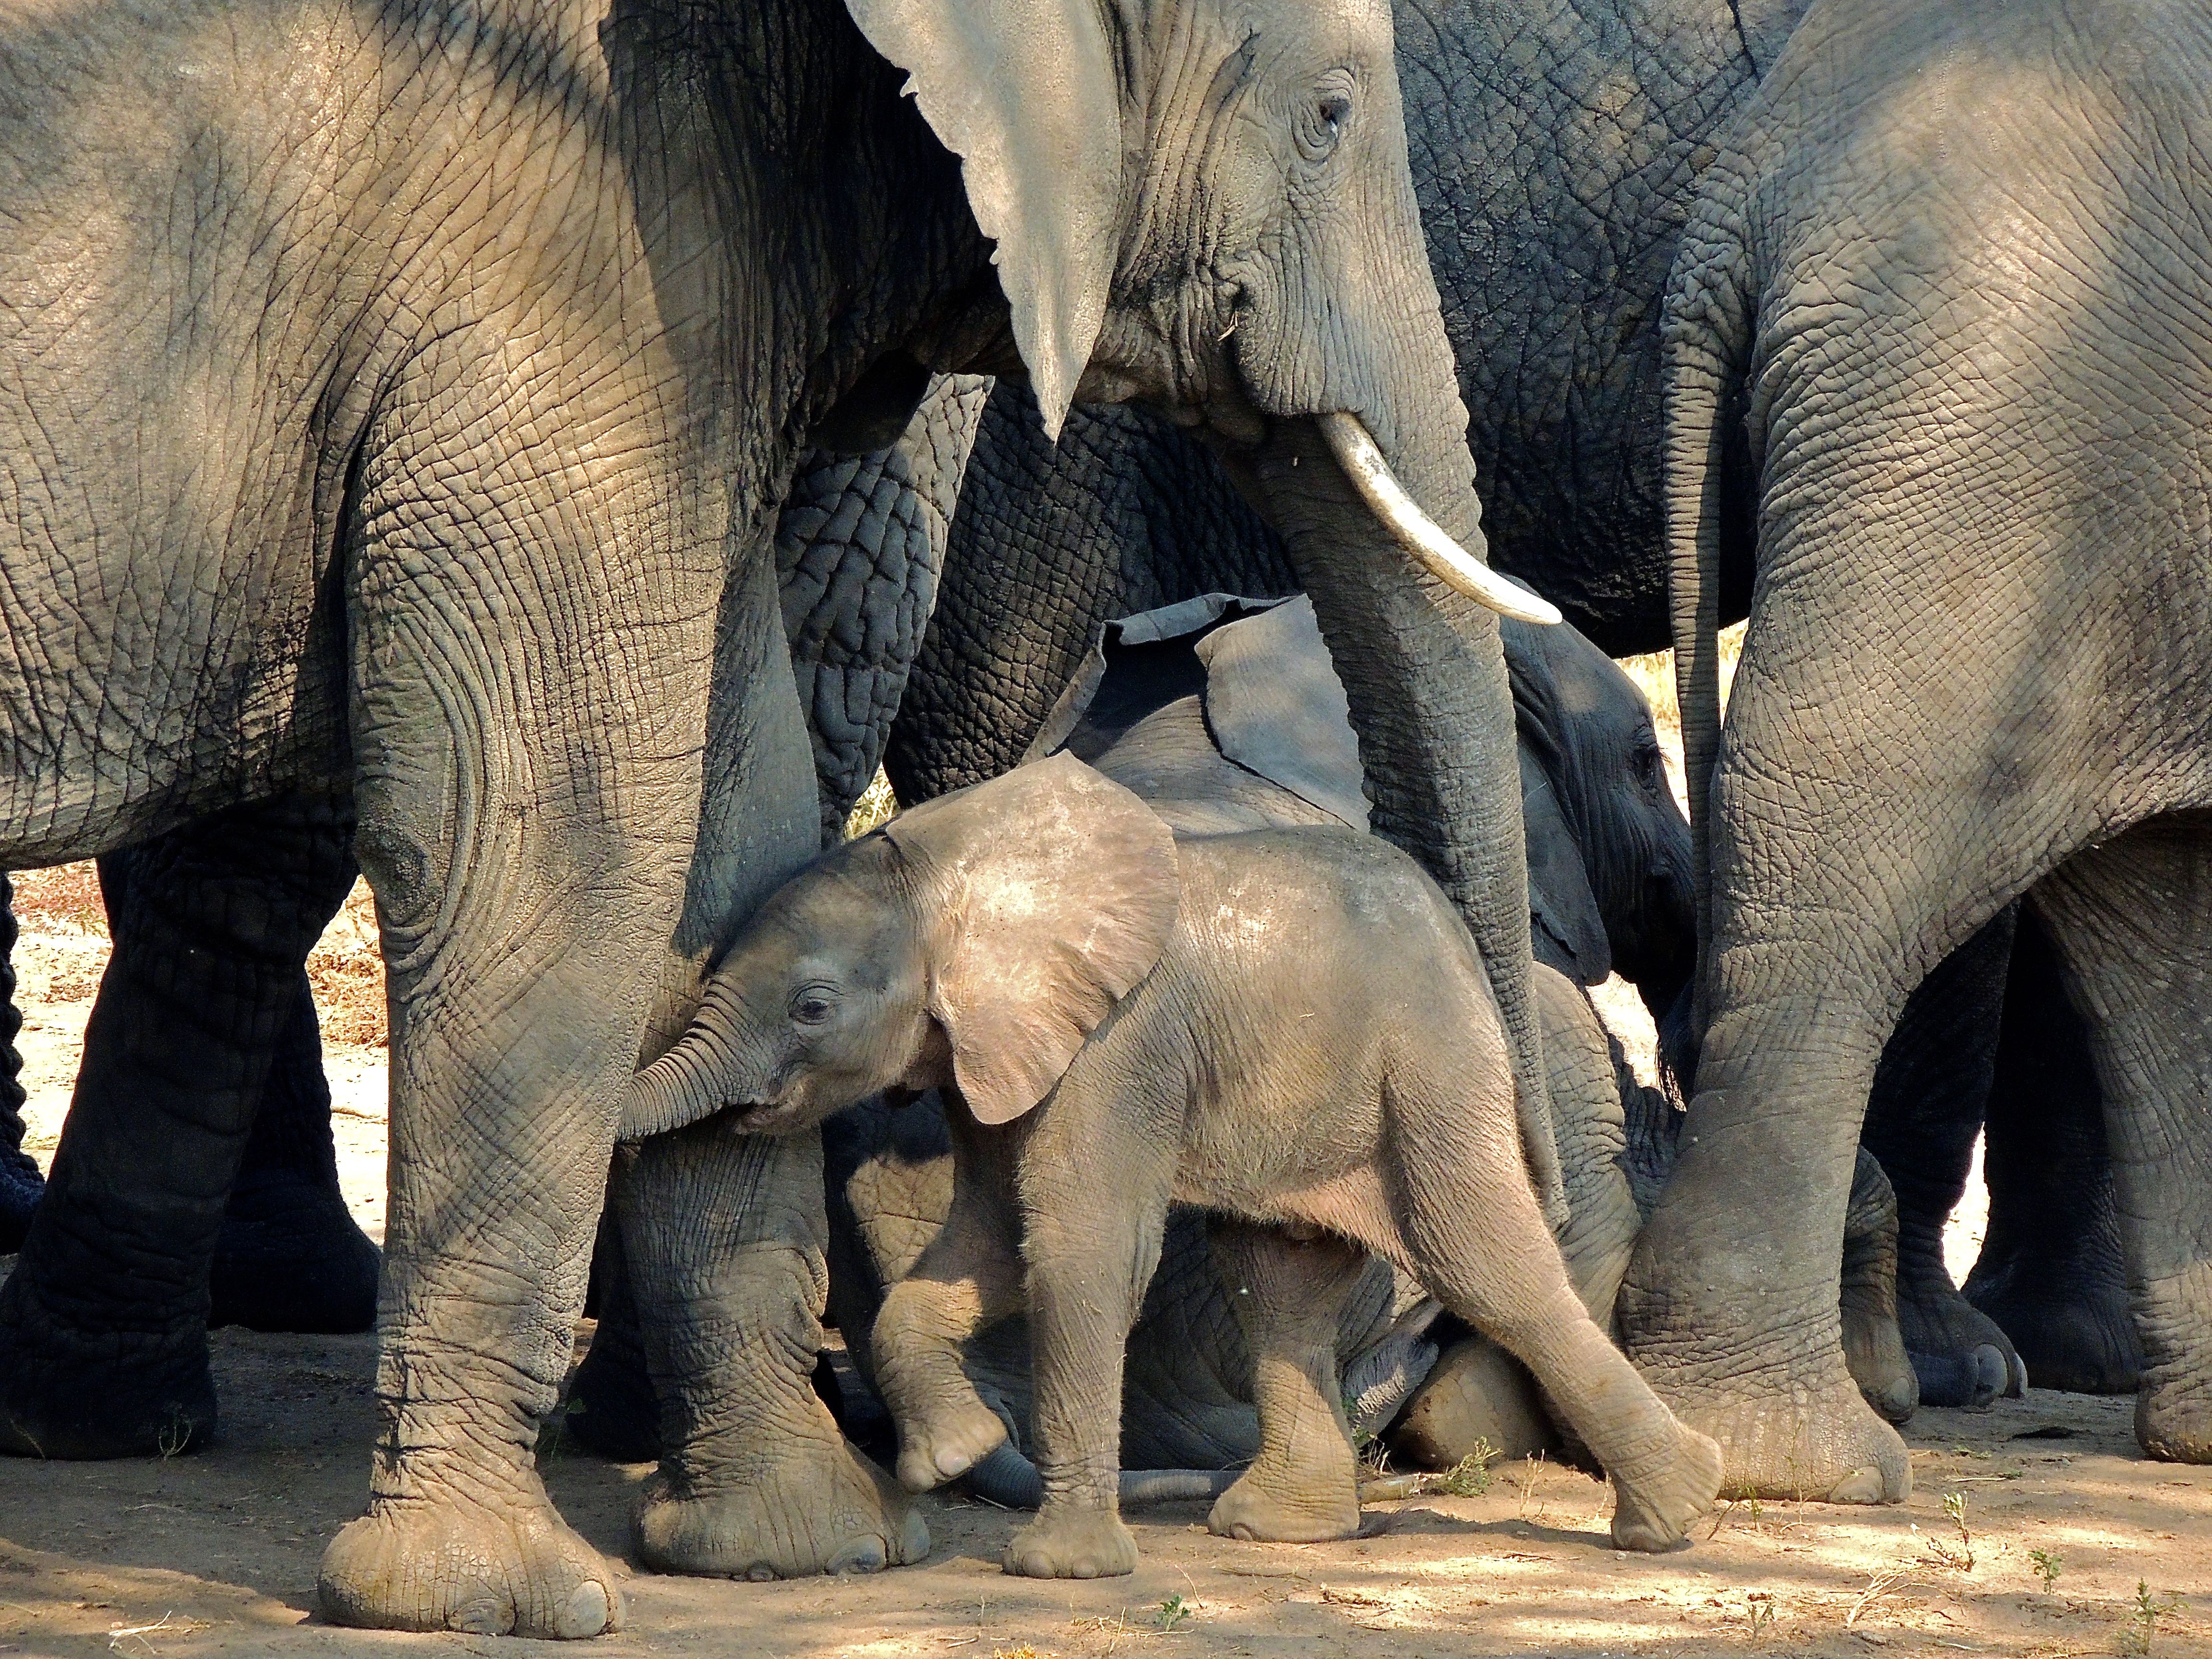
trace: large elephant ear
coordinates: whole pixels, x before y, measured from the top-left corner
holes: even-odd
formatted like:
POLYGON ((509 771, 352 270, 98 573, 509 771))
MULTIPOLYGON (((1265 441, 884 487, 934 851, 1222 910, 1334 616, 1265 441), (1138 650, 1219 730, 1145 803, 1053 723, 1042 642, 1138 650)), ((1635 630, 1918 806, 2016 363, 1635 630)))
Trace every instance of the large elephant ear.
POLYGON ((1048 435, 1055 440, 1103 322, 1117 246, 1122 154, 1117 85, 1108 35, 1092 0, 846 0, 851 14, 875 50, 910 76, 908 88, 939 141, 962 158, 969 204, 981 229, 997 242, 996 264, 1048 435))
POLYGON ((1156 964, 1174 927, 1179 886, 1170 830, 1136 795, 1066 753, 925 803, 892 819, 884 829, 913 871, 921 902, 934 914, 929 939, 929 1009, 951 1042, 956 1082, 975 1118, 986 1124, 1002 1124, 1032 1109, 1051 1092, 1093 1030, 1156 964))
POLYGON ((1534 954, 1539 961, 1585 986, 1602 983, 1611 974, 1609 939, 1587 872, 1583 854, 1560 807, 1550 776, 1533 756, 1525 737, 1518 746, 1534 954))

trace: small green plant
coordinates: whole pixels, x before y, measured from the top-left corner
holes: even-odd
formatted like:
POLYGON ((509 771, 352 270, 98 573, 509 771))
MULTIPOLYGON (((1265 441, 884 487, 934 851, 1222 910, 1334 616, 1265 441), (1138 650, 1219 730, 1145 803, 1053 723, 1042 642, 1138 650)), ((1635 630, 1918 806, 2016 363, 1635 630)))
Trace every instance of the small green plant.
POLYGON ((1929 1541, 1931 1553, 1940 1564, 1964 1571, 1972 1571, 1976 1563, 1966 1516, 1967 1501, 1964 1492, 1954 1492, 1944 1494, 1942 1500, 1943 1512, 1957 1529, 1958 1542, 1955 1546, 1933 1538, 1929 1541))
POLYGON ((1478 1437, 1473 1449, 1450 1469, 1431 1478, 1425 1489, 1430 1493, 1461 1498, 1482 1496, 1488 1491, 1492 1479, 1487 1465, 1501 1455, 1485 1439, 1478 1437))
POLYGON ((1345 1418, 1351 1429, 1352 1440, 1356 1451, 1364 1451, 1376 1437, 1372 1427, 1362 1426, 1358 1425, 1359 1410, 1357 1398, 1346 1394, 1342 1398, 1341 1403, 1345 1418))
POLYGON ((2027 1552, 2033 1570, 2041 1580, 2045 1592, 2051 1590, 2063 1571, 2063 1554, 2059 1552, 2038 1548, 2027 1552))
POLYGON ((1194 1610, 1180 1594, 1170 1595, 1160 1603, 1155 1613, 1153 1622, 1157 1629, 1163 1632, 1170 1632, 1193 1616, 1194 1610))
POLYGON ((173 1406, 168 1419, 157 1432, 157 1451, 165 1462, 181 1454, 190 1443, 193 1429, 192 1420, 179 1408, 173 1406))
POLYGON ((2158 1619, 2179 1610, 2182 1604, 2180 1597, 2171 1595, 2156 1598, 2148 1589, 2147 1582, 2139 1579, 2134 1608, 2126 1628, 2122 1633, 2119 1644, 2122 1652, 2142 1659, 2149 1659, 2156 1637, 2158 1619))
POLYGON ((1746 1601, 1747 1615, 1751 1634, 1754 1640, 1763 1640, 1771 1631, 1775 1612, 1771 1592, 1747 1592, 1746 1601))

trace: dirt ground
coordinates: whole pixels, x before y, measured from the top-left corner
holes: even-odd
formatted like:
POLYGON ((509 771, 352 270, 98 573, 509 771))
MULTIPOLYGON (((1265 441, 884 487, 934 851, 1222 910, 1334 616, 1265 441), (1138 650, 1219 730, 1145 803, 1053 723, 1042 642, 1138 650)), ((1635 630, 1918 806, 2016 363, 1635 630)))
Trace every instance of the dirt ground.
MULTIPOLYGON (((995 1563, 1017 1516, 962 1500, 924 1499, 934 1545, 926 1564, 868 1579, 757 1585, 634 1574, 627 1628, 586 1650, 593 1654, 700 1653, 790 1659, 878 1655, 974 1659, 1161 1656, 1679 1656, 1766 1652, 1816 1655, 2212 1656, 2212 1470, 2152 1464, 2135 1456, 2130 1402, 2038 1393, 1982 1415, 1926 1410, 1911 1425, 1917 1492, 1907 1505, 1878 1511, 1806 1504, 1735 1504, 1701 1523, 1692 1547, 1665 1558, 1625 1557, 1606 1547, 1607 1488, 1580 1474, 1538 1463, 1495 1470, 1486 1492, 1371 1505, 1362 1537, 1323 1546, 1245 1545, 1212 1538, 1195 1504, 1133 1516, 1143 1559, 1131 1578, 1047 1585, 1004 1577, 995 1563)), ((224 1427, 215 1449, 173 1461, 85 1465, 0 1459, 0 1656, 220 1656, 526 1651, 514 1642, 350 1632, 314 1622, 314 1575, 324 1542, 361 1508, 365 1486, 373 1338, 266 1337, 225 1330, 212 1338, 224 1427)), ((22 878, 25 937, 18 951, 33 1149, 51 1158, 106 945, 89 871, 79 866, 22 878)), ((343 1178, 357 1214, 381 1235, 385 1068, 372 922, 358 894, 313 964, 331 1044, 343 1178)), ((624 1556, 629 1507, 646 1468, 559 1455, 546 1476, 563 1513, 602 1550, 624 1556)), ((1979 1214, 1954 1224, 1951 1255, 1961 1272, 1979 1243, 1979 1214)), ((1627 1024, 1634 1004, 1614 997, 1607 1008, 1627 1024)))

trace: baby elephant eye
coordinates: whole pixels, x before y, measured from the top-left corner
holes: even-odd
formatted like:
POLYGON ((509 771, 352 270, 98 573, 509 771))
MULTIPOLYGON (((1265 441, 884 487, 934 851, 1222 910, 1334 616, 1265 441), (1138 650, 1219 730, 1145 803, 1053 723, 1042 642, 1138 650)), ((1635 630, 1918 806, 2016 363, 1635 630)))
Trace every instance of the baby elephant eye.
POLYGON ((821 1024, 829 1020, 836 1012, 836 1001, 828 987, 806 987, 794 994, 790 1005, 790 1013, 793 1020, 804 1024, 821 1024))

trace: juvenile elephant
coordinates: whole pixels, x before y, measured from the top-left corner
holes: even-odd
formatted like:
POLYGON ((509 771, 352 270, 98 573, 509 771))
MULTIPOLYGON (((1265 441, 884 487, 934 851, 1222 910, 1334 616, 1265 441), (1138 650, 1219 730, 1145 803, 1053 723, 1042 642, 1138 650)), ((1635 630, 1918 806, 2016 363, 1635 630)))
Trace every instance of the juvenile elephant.
MULTIPOLYGON (((21 605, 0 688, 16 759, 0 791, 0 861, 16 866, 106 852, 287 793, 352 805, 356 852, 376 893, 394 1005, 392 1175, 370 1512, 332 1541, 320 1583, 326 1611, 350 1623, 585 1635, 619 1617, 613 1576, 546 1501, 531 1454, 565 1367, 624 1082, 683 1030, 724 929, 818 844, 815 782, 776 609, 767 532, 801 440, 824 422, 874 440, 908 414, 929 367, 1030 372, 1048 426, 1076 394, 1152 398, 1220 428, 1297 545, 1329 625, 1364 643, 1352 690, 1386 834, 1431 860, 1486 951, 1528 1124, 1540 1098, 1504 679, 1491 625, 1404 556, 1417 543, 1456 587, 1524 611, 1462 546, 1480 546, 1455 389, 1414 216, 1386 14, 1376 5, 1152 8, 807 0, 764 7, 415 9, 290 0, 274 15, 204 0, 147 18, 109 6, 11 18, 0 48, 15 69, 0 146, 25 161, 0 191, 0 265, 14 301, 0 353, 8 407, 39 412, 7 450, 0 568, 21 605), (1227 99, 1226 148, 1174 137, 1223 114, 1227 99)), ((640 1148, 616 1193, 633 1261, 652 1263, 653 1362, 677 1442, 646 1533, 656 1562, 716 1571, 805 1571, 909 1556, 920 1536, 811 1397, 820 1227, 815 1143, 705 1134, 640 1148), (731 1356, 712 1349, 739 1324, 788 1336, 731 1356)), ((72 1324, 42 1209, 0 1300, 0 1441, 29 1452, 58 1425, 112 1451, 143 1449, 143 1423, 102 1415, 106 1334, 72 1324)), ((123 1157, 115 1184, 84 1186, 126 1239, 165 1186, 123 1157)))
POLYGON ((2136 1424, 2147 1451, 2190 1462, 2212 1457, 2212 1302, 2204 1291, 2212 1098, 2212 761, 2204 641, 2212 614, 2203 410, 2212 404, 2212 177, 2194 160, 2212 144, 2212 18, 2197 4, 1881 3, 1814 9, 1707 177, 1668 302, 1670 516, 1686 734, 1701 848, 1703 1049, 1682 1164, 1639 1243, 1623 1301, 1624 1334, 1685 1414, 1722 1438, 1735 1486, 1895 1498, 1910 1486, 1904 1448, 1850 1389, 1828 1313, 1845 1169, 1883 1043, 1915 983, 2022 895, 2050 939, 2069 1001, 2088 1018, 2143 1369, 2136 1424), (1713 640, 1723 548, 1752 545, 1759 566, 1752 623, 1724 728, 1717 718, 1713 640))
POLYGON ((960 1369, 963 1343, 1026 1301, 1033 1334, 1045 1506, 1008 1548, 1010 1572, 1083 1578, 1130 1571, 1134 1543, 1116 1516, 1122 1346, 1157 1256, 1170 1195, 1255 1224, 1238 1243, 1266 1261, 1297 1240, 1301 1303, 1251 1331, 1264 1443, 1260 1460, 1214 1506, 1215 1528, 1255 1538, 1335 1537, 1358 1526, 1352 1449, 1335 1392, 1338 1305, 1372 1251, 1396 1263, 1525 1362, 1617 1486, 1616 1546, 1668 1548, 1718 1489, 1715 1448, 1679 1429, 1577 1300, 1529 1182, 1499 1024, 1479 959, 1442 892, 1395 848, 1340 824, 1177 833, 1131 792, 1065 753, 914 809, 823 858, 767 902, 715 970, 694 1030, 635 1080, 632 1109, 640 1125, 694 1121, 728 1105, 753 1132, 799 1132, 885 1087, 954 1091, 955 1200, 945 1228, 885 1301, 873 1337, 878 1376, 899 1425, 901 1480, 918 1490, 964 1472, 1006 1434, 960 1369), (1335 1501, 1313 1504, 1307 1470, 1285 1465, 1293 1427, 1334 1424, 1335 1501))
MULTIPOLYGON (((1308 604, 1212 596, 1110 623, 1044 724, 1032 755, 1066 749, 1133 791, 1180 832, 1367 822, 1342 695, 1308 604)), ((1540 963, 1561 951, 1555 936, 1584 939, 1584 966, 1618 927, 1632 935, 1668 908, 1673 866, 1622 856, 1687 840, 1672 797, 1650 785, 1649 710, 1632 683, 1569 627, 1544 632, 1547 652, 1513 659, 1531 865, 1531 932, 1540 963), (1621 860, 1608 882, 1594 867, 1601 857, 1621 860), (1593 888, 1615 897, 1590 915, 1593 888)), ((1539 970, 1548 1089, 1570 1216, 1558 1237, 1571 1281, 1595 1317, 1607 1323, 1633 1235, 1677 1154, 1679 1115, 1666 1097, 1639 1086, 1579 989, 1539 970)), ((1512 1456, 1561 1448, 1527 1375, 1482 1337, 1446 1330, 1443 1364, 1423 1386, 1435 1349, 1409 1281, 1396 1287, 1378 1262, 1362 1280, 1336 1334, 1341 1395, 1413 1463, 1447 1468, 1482 1442, 1512 1456)), ((1203 1223, 1178 1209, 1127 1350, 1121 1455, 1132 1470, 1241 1467, 1260 1451, 1248 1350, 1203 1253, 1203 1223)), ((952 1200, 951 1146, 933 1096, 896 1113, 876 1106, 836 1119, 829 1138, 832 1208, 831 1305, 848 1348, 868 1374, 871 1329, 885 1287, 905 1275, 945 1219, 952 1200)), ((1883 1412, 1901 1420, 1916 1403, 1893 1315, 1897 1217, 1878 1164, 1863 1158, 1844 1243, 1845 1320, 1855 1377, 1883 1412)), ((1026 1329, 1012 1320, 970 1345, 965 1365, 1021 1443, 1031 1415, 1026 1329)), ((1035 1506, 1034 1476, 1005 1448, 971 1472, 970 1482, 996 1501, 1035 1506)), ((1157 1478, 1124 1485, 1146 1494, 1193 1492, 1198 1483, 1157 1478)), ((1674 923, 1675 951, 1690 948, 1687 914, 1674 923)))

